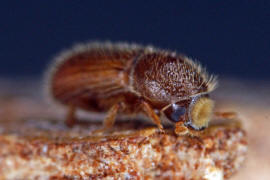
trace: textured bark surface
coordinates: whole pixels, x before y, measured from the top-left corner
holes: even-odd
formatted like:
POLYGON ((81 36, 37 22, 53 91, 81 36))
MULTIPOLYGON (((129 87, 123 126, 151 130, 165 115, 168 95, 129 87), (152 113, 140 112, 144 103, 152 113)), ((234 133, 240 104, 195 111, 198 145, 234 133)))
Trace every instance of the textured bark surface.
POLYGON ((168 129, 165 134, 158 133, 156 128, 151 126, 147 127, 146 123, 135 121, 118 123, 112 132, 99 136, 92 136, 90 131, 99 127, 97 124, 89 123, 85 123, 78 125, 71 129, 67 128, 62 122, 57 122, 49 120, 33 120, 1 122, 0 126, 6 128, 1 132, 0 141, 0 173, 2 179, 10 179, 53 178, 96 178, 137 179, 141 178, 158 179, 174 178, 195 179, 220 179, 229 177, 238 170, 243 163, 247 150, 247 145, 245 133, 241 130, 236 122, 230 122, 210 127, 201 137, 175 136, 172 129, 168 129))
MULTIPOLYGON (((23 83, 23 87, 32 87, 28 89, 24 88, 20 91, 7 81, 0 91, 1 96, 0 101, 0 179, 26 179, 39 177, 40 179, 53 178, 63 178, 68 179, 81 178, 90 179, 95 177, 99 179, 117 177, 124 179, 148 178, 153 179, 165 179, 171 177, 187 179, 210 179, 227 178, 234 174, 233 179, 246 179, 256 177, 268 177, 264 172, 268 167, 259 168, 269 160, 266 149, 270 147, 268 142, 260 143, 262 136, 267 134, 265 120, 270 117, 264 113, 262 102, 249 97, 254 93, 237 93, 240 89, 221 88, 215 96, 219 110, 226 111, 235 111, 239 113, 245 129, 249 132, 261 129, 256 133, 248 133, 250 141, 248 154, 247 153, 247 135, 239 125, 238 121, 224 120, 215 120, 210 127, 199 137, 192 137, 184 136, 176 137, 173 133, 173 128, 167 126, 165 135, 158 133, 156 127, 148 122, 136 120, 118 122, 113 130, 106 134, 93 136, 92 131, 100 127, 101 122, 85 122, 94 118, 80 114, 80 119, 84 120, 71 129, 65 126, 63 122, 65 110, 49 106, 40 100, 39 90, 32 91, 33 87, 37 90, 36 85, 23 83), (259 112, 255 110, 257 105, 261 108, 259 112), (243 164, 245 168, 236 173, 243 164), (240 99, 244 96, 248 96, 250 99, 240 99), (249 160, 244 160, 247 154, 249 160), (228 94, 224 96, 225 89, 228 94), (259 156, 265 155, 264 159, 259 156), (246 102, 253 102, 252 105, 246 102), (256 116, 256 112, 261 114, 256 116), (257 164, 257 168, 252 165, 257 164)), ((233 87, 239 87, 239 85, 227 83, 233 87)), ((240 88, 247 89, 244 85, 240 88)), ((18 87, 22 86, 16 82, 18 87)))

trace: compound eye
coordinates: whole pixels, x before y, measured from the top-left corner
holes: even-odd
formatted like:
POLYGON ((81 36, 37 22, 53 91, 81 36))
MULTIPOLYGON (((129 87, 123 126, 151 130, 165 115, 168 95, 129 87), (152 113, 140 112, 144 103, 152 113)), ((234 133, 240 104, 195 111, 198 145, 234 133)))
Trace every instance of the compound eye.
POLYGON ((168 119, 172 121, 173 122, 178 122, 182 119, 181 117, 185 115, 186 111, 186 108, 178 105, 177 104, 173 104, 170 106, 166 109, 165 109, 164 113, 168 119))

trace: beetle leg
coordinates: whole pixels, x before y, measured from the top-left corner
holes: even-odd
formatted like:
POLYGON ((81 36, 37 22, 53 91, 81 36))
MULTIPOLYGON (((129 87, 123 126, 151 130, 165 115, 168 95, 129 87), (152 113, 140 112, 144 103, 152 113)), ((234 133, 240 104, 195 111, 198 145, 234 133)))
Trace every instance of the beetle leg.
POLYGON ((70 106, 68 110, 67 116, 65 122, 68 127, 72 127, 75 123, 76 125, 76 121, 77 121, 75 116, 76 110, 77 109, 73 106, 70 106))
POLYGON ((153 109, 147 102, 143 101, 142 101, 141 105, 144 112, 146 113, 148 117, 150 117, 153 121, 158 127, 161 132, 164 132, 164 129, 161 123, 161 121, 159 117, 154 111, 153 109))
POLYGON ((175 124, 175 133, 178 135, 184 135, 189 133, 189 129, 185 126, 184 127, 184 123, 181 121, 177 122, 175 124))
POLYGON ((237 113, 235 112, 215 112, 214 115, 216 118, 221 118, 232 119, 236 119, 237 117, 237 113))
POLYGON ((115 122, 116 116, 119 110, 120 106, 120 104, 118 103, 114 105, 113 105, 109 110, 106 117, 103 122, 103 129, 108 129, 112 128, 115 122))
POLYGON ((93 133, 100 133, 104 132, 113 127, 113 126, 115 122, 116 116, 121 106, 120 107, 120 103, 116 103, 118 104, 113 105, 109 110, 106 117, 103 122, 103 127, 100 129, 96 129, 98 130, 93 131, 93 133))
POLYGON ((176 122, 175 125, 175 134, 179 135, 180 136, 187 135, 193 137, 197 137, 201 135, 201 132, 196 130, 194 130, 187 128, 184 124, 184 122, 180 121, 178 122, 176 122))

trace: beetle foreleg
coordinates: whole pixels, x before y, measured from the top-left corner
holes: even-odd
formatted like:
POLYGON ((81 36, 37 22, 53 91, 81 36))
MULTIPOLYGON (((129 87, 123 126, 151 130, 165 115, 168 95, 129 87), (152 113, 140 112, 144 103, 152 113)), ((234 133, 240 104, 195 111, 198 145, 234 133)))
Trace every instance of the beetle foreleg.
POLYGON ((228 111, 230 112, 215 112, 214 115, 216 118, 221 118, 232 119, 236 119, 237 117, 237 113, 235 112, 228 111))
POLYGON ((183 135, 187 135, 193 137, 197 137, 201 135, 202 133, 201 131, 193 130, 188 128, 183 124, 185 123, 181 121, 176 123, 175 124, 175 133, 180 136, 183 135))
POLYGON ((153 121, 158 127, 161 132, 164 132, 164 129, 161 123, 161 121, 159 117, 154 111, 153 109, 147 102, 143 101, 142 101, 141 105, 144 112, 146 113, 148 117, 151 117, 149 118, 153 120, 153 121))
POLYGON ((180 122, 176 122, 175 125, 175 134, 180 135, 184 135, 189 133, 189 129, 186 127, 185 127, 183 122, 181 120, 180 122))

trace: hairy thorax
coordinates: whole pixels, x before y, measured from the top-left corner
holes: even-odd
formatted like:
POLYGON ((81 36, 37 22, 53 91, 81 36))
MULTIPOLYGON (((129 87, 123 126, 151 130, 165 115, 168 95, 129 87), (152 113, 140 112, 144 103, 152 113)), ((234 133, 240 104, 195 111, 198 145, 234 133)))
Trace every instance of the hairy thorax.
POLYGON ((141 57, 136 64, 133 76, 134 87, 136 91, 140 92, 142 96, 150 101, 157 106, 162 106, 163 104, 167 104, 181 100, 189 97, 196 94, 202 93, 207 91, 206 84, 203 79, 193 66, 189 62, 184 60, 181 56, 175 57, 160 53, 161 54, 148 54, 141 57))

